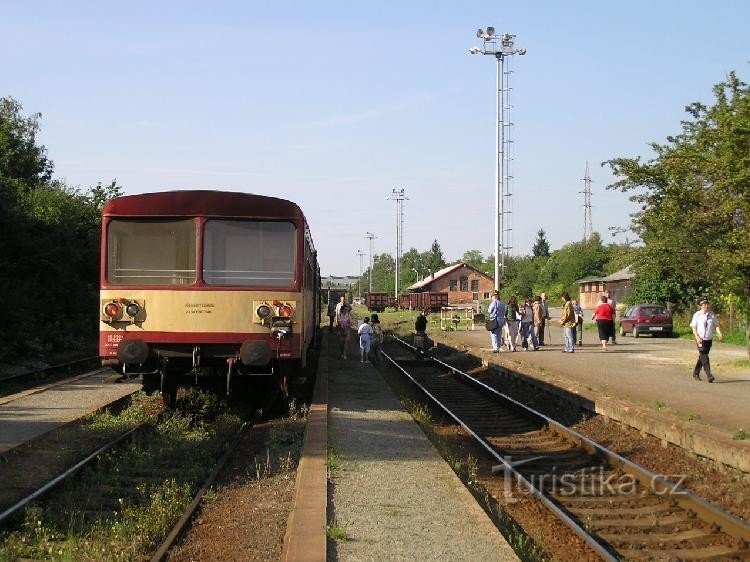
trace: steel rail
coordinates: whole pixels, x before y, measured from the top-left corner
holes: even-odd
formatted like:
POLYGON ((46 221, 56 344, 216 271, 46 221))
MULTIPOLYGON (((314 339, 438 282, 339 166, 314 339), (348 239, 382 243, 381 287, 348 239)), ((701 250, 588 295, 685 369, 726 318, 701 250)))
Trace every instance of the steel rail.
POLYGON ((69 367, 99 359, 98 357, 88 357, 86 358, 80 359, 57 365, 48 366, 42 369, 16 374, 8 375, 0 377, 0 382, 6 382, 8 381, 26 377, 31 377, 55 370, 60 369, 64 369, 69 367))
POLYGON ((130 430, 114 439, 86 457, 54 478, 32 493, 1 513, 0 514, 0 525, 5 524, 10 517, 33 500, 49 491, 70 476, 75 473, 98 457, 98 456, 112 448, 146 425, 149 422, 143 422, 130 430))
POLYGON ((643 484, 649 487, 660 495, 667 493, 685 509, 692 509, 705 521, 719 525, 721 530, 734 537, 750 541, 750 525, 742 520, 724 511, 696 496, 681 485, 673 483, 641 466, 602 446, 591 439, 502 393, 473 377, 435 358, 430 359, 498 397, 511 403, 548 424, 555 432, 581 446, 590 453, 606 460, 624 472, 633 475, 643 484))
POLYGON ((107 370, 107 368, 97 368, 91 371, 60 380, 55 381, 50 383, 20 391, 16 393, 0 397, 0 406, 4 405, 28 396, 42 393, 55 387, 70 383, 75 382, 81 379, 93 376, 107 370))
MULTIPOLYGON (((604 546, 587 532, 574 520, 554 503, 539 489, 516 470, 514 466, 498 453, 490 443, 476 433, 444 404, 397 363, 397 361, 384 352, 381 352, 385 357, 417 386, 424 393, 439 406, 482 446, 490 455, 504 467, 506 476, 510 473, 516 478, 517 482, 523 484, 560 520, 567 526, 590 547, 607 561, 617 562, 618 558, 612 554, 610 550, 604 546)), ((418 353, 417 348, 394 336, 394 340, 418 353)))
POLYGON ((242 439, 253 425, 249 423, 244 423, 237 435, 204 482, 204 483, 193 499, 191 503, 180 518, 152 557, 150 562, 160 562, 165 559, 169 551, 175 542, 180 536, 199 506, 201 501, 232 454, 236 449, 242 439))
MULTIPOLYGON (((589 453, 607 461, 613 466, 635 477, 658 495, 668 494, 684 509, 693 510, 701 520, 718 525, 722 531, 731 536, 746 541, 750 541, 750 524, 724 511, 696 496, 681 485, 675 484, 639 465, 606 448, 585 436, 565 426, 543 414, 491 387, 459 369, 436 358, 427 356, 427 358, 493 395, 545 423, 560 436, 581 446, 589 453)), ((404 347, 417 351, 415 347, 395 336, 391 338, 404 347)))

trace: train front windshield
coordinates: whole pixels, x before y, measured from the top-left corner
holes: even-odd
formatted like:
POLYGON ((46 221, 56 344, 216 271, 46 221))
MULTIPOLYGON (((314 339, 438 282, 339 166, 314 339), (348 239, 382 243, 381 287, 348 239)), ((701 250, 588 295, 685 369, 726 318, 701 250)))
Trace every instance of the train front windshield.
POLYGON ((158 285, 191 284, 196 280, 196 225, 192 219, 183 220, 113 220, 108 224, 107 247, 107 279, 110 283, 118 285, 158 285))
MULTIPOLYGON (((203 234, 203 262, 202 279, 206 284, 275 287, 289 286, 295 281, 296 229, 294 223, 278 221, 206 220, 203 234)), ((108 224, 106 278, 110 283, 118 285, 160 285, 193 284, 197 279, 196 252, 197 230, 194 220, 146 220, 114 219, 108 224)))
POLYGON ((203 281, 210 285, 232 285, 278 287, 290 286, 294 280, 296 249, 296 227, 289 222, 214 220, 210 220, 205 223, 203 245, 203 281))

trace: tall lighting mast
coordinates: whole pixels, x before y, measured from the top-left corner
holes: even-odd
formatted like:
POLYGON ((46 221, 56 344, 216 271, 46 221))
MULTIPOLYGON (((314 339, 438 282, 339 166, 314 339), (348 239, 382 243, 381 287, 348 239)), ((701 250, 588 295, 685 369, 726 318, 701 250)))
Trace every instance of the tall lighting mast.
POLYGON ((591 185, 592 181, 589 172, 589 165, 587 161, 586 164, 585 175, 583 179, 584 185, 584 191, 582 192, 584 196, 584 230, 583 239, 585 241, 591 238, 593 231, 591 213, 591 185))
POLYGON ((374 263, 373 264, 374 259, 373 248, 373 241, 376 237, 376 235, 370 232, 365 232, 364 238, 369 239, 369 292, 372 293, 372 271, 374 263))
POLYGON ((394 188, 387 199, 396 201, 396 207, 397 211, 396 216, 396 248, 395 271, 395 298, 398 299, 399 291, 399 272, 402 247, 403 225, 403 201, 408 199, 403 188, 399 190, 394 188))
POLYGON ((495 182, 495 273, 494 277, 495 289, 499 291, 504 271, 505 255, 512 246, 511 234, 512 194, 510 187, 511 174, 510 165, 512 158, 510 152, 511 139, 510 134, 510 108, 511 110, 509 79, 512 70, 504 68, 505 59, 517 54, 522 55, 526 54, 526 49, 514 49, 515 35, 507 33, 498 36, 494 27, 479 28, 475 34, 483 41, 482 47, 473 47, 468 51, 472 54, 481 54, 494 56, 496 60, 496 149, 495 182))
POLYGON ((362 291, 361 292, 362 271, 363 261, 362 259, 365 254, 364 253, 361 249, 357 251, 357 255, 359 256, 359 271, 358 284, 357 282, 358 288, 358 298, 361 299, 362 291))

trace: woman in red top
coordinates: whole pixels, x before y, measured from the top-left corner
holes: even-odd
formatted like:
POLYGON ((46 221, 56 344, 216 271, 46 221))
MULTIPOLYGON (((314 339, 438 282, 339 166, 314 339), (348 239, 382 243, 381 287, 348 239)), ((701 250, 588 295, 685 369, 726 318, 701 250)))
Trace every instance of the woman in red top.
POLYGON ((602 344, 602 351, 607 351, 607 343, 611 337, 614 337, 614 308, 608 303, 605 295, 600 296, 600 302, 594 310, 593 317, 597 324, 599 337, 602 344))

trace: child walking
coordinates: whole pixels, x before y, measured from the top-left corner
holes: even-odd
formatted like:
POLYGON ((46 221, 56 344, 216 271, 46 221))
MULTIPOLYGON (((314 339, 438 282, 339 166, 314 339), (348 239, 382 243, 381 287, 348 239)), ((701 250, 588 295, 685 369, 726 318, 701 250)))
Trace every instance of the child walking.
POLYGON ((360 339, 361 361, 362 363, 366 362, 371 346, 371 338, 373 331, 372 327, 370 324, 370 317, 365 317, 361 326, 359 327, 358 332, 360 339))

